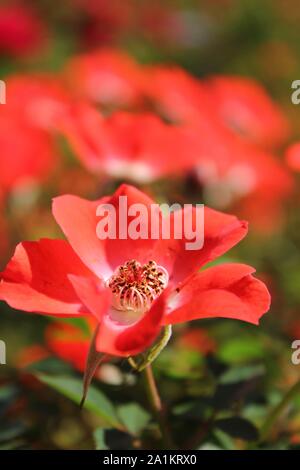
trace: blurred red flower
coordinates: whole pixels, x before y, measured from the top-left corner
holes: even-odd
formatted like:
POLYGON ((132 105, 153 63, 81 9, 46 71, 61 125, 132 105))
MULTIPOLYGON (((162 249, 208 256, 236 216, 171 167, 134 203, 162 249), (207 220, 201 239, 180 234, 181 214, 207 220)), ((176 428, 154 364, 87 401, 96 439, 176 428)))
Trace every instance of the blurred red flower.
POLYGON ((204 124, 208 120, 218 123, 219 119, 215 110, 215 104, 209 91, 201 82, 184 70, 179 67, 172 67, 157 66, 147 68, 145 72, 146 76, 144 87, 144 91, 153 103, 155 107, 163 116, 172 121, 179 122, 190 122, 200 124, 203 120, 204 124))
POLYGON ((71 97, 60 78, 54 75, 42 74, 23 74, 21 75, 12 75, 6 80, 7 98, 5 107, 0 108, 8 110, 18 118, 23 119, 26 123, 39 128, 50 130, 54 128, 57 118, 66 111, 66 106, 70 103, 71 97))
POLYGON ((153 67, 149 72, 146 92, 153 101, 156 108, 164 116, 173 121, 186 123, 186 132, 190 134, 190 144, 197 159, 195 166, 199 182, 204 188, 205 199, 209 204, 222 209, 230 207, 249 220, 260 232, 267 232, 281 225, 284 203, 291 194, 294 186, 292 177, 282 163, 271 153, 259 147, 258 143, 265 147, 280 144, 287 136, 287 126, 285 118, 263 89, 255 82, 245 79, 226 77, 216 78, 206 82, 199 81, 180 68, 153 67), (238 131, 228 124, 229 119, 236 123, 236 128, 243 129, 243 139, 238 131), (223 82, 227 93, 219 97, 217 93, 223 82), (226 112, 227 119, 222 115, 226 112), (235 82, 237 90, 235 95, 235 82))
MULTIPOLYGON (((167 2, 162 2, 159 0, 153 0, 150 2, 145 2, 141 4, 139 13, 138 24, 141 33, 160 46, 172 48, 179 47, 188 39, 192 29, 189 21, 185 22, 184 13, 185 9, 181 15, 181 10, 173 6, 167 2)), ((196 11, 193 11, 192 15, 196 15, 196 11)))
POLYGON ((50 351, 63 360, 71 364, 76 369, 82 372, 84 371, 88 354, 90 343, 94 328, 96 325, 96 320, 92 317, 87 317, 86 328, 90 327, 89 333, 84 331, 78 327, 67 323, 57 322, 50 323, 45 330, 45 342, 50 351))
POLYGON ((300 142, 295 142, 288 147, 285 152, 285 159, 288 166, 293 170, 299 173, 300 169, 300 142))
POLYGON ((80 33, 81 38, 84 45, 94 47, 96 45, 111 44, 117 42, 121 34, 132 27, 132 21, 135 14, 136 7, 132 1, 133 0, 122 0, 122 3, 118 0, 110 0, 109 2, 106 0, 72 0, 72 7, 77 6, 84 12, 82 29, 80 33))
POLYGON ((25 124, 23 120, 17 119, 15 115, 7 111, 3 112, 0 110, 0 146, 1 150, 0 163, 0 186, 4 192, 9 191, 15 187, 33 180, 40 180, 46 178, 53 167, 55 153, 52 140, 48 134, 44 131, 25 124))
POLYGON ((279 146, 285 142, 290 132, 288 121, 279 107, 271 98, 263 87, 255 80, 238 76, 217 76, 209 79, 206 83, 214 101, 215 109, 224 123, 231 129, 242 137, 265 148, 273 148, 279 146))
POLYGON ((104 48, 97 51, 77 56, 71 59, 67 65, 65 71, 66 80, 71 88, 77 96, 108 107, 128 107, 136 104, 141 98, 143 86, 144 75, 137 63, 128 54, 112 49, 104 48))
POLYGON ((85 105, 71 107, 69 114, 64 115, 58 127, 68 139, 76 154, 90 171, 97 173, 103 173, 116 178, 125 179, 141 183, 147 183, 162 177, 175 174, 179 174, 195 166, 197 156, 190 136, 183 127, 168 125, 155 115, 150 113, 138 114, 133 114, 125 112, 117 112, 105 119, 97 110, 85 105))
POLYGON ((45 43, 46 39, 46 30, 45 26, 34 10, 24 3, 18 2, 10 2, 13 4, 5 4, 0 7, 0 53, 15 56, 28 56, 40 50, 45 43))
POLYGON ((0 162, 0 185, 4 191, 8 191, 19 185, 33 180, 38 181, 42 180, 48 176, 55 166, 58 152, 55 145, 55 140, 53 135, 54 123, 63 110, 68 100, 67 95, 63 88, 55 78, 44 76, 27 75, 29 76, 12 76, 6 81, 7 97, 7 104, 0 107, 0 145, 1 149, 0 162))
POLYGON ((180 348, 182 347, 188 350, 195 351, 205 355, 216 351, 216 344, 214 340, 210 337, 206 330, 199 328, 189 328, 181 334, 178 339, 177 343, 180 348))
POLYGON ((7 220, 4 209, 4 204, 1 197, 1 192, 0 195, 0 235, 1 233, 0 242, 0 260, 8 259, 6 258, 5 257, 6 253, 9 246, 9 232, 7 220))
POLYGON ((16 366, 20 368, 25 368, 33 364, 33 363, 41 361, 47 359, 50 355, 49 351, 44 347, 40 345, 36 344, 34 344, 34 345, 26 347, 23 349, 21 351, 18 355, 16 359, 16 366))
MULTIPOLYGON (((89 316, 85 318, 84 327, 60 321, 54 321, 49 323, 45 330, 44 336, 45 346, 36 344, 23 348, 17 356, 15 363, 17 368, 25 369, 49 358, 56 357, 70 365, 75 369, 81 372, 85 371, 92 334, 97 322, 94 317, 89 316)), ((95 377, 107 383, 118 383, 122 381, 122 377, 116 368, 108 367, 106 363, 109 359, 103 358, 99 367, 95 374, 95 377)))
POLYGON ((158 110, 170 119, 177 121, 187 121, 197 124, 203 124, 208 120, 216 126, 224 126, 233 133, 264 148, 274 148, 284 143, 290 132, 289 123, 280 108, 271 98, 263 87, 255 80, 238 76, 217 76, 202 80, 197 79, 179 67, 163 67, 157 66, 148 69, 145 92, 154 102, 158 110))
POLYGON ((204 188, 205 201, 209 204, 220 209, 231 208, 241 216, 246 217, 255 229, 263 233, 281 228, 284 212, 284 205, 294 188, 294 180, 286 167, 276 156, 253 145, 244 141, 221 127, 211 126, 207 121, 204 131, 204 126, 194 126, 194 145, 194 149, 198 156, 196 171, 199 182, 204 188))
MULTIPOLYGON (((186 251, 186 239, 156 239, 151 238, 151 226, 148 225, 148 239, 114 239, 100 240, 96 233, 97 219, 96 210, 100 203, 111 203, 119 213, 119 196, 127 196, 128 206, 137 202, 146 206, 149 216, 153 201, 134 187, 122 185, 112 197, 106 197, 93 202, 68 195, 55 198, 53 214, 69 241, 44 239, 37 242, 26 242, 19 244, 13 257, 1 275, 0 298, 14 308, 50 315, 74 316, 91 314, 98 320, 96 350, 112 355, 125 356, 136 355, 151 345, 164 325, 204 318, 219 317, 233 318, 256 324, 269 307, 270 297, 265 285, 253 277, 254 268, 241 264, 222 264, 199 271, 204 265, 220 256, 240 241, 247 234, 247 224, 234 217, 205 208, 204 247, 196 251, 186 251)), ((188 215, 194 220, 198 209, 194 208, 188 215)), ((173 221, 174 213, 169 216, 173 221)))
POLYGON ((84 323, 86 331, 79 327, 71 324, 59 321, 50 322, 46 327, 44 336, 45 340, 45 346, 36 344, 23 348, 17 356, 16 365, 21 368, 26 368, 37 362, 42 361, 54 355, 66 362, 70 364, 76 369, 82 372, 84 371, 92 334, 93 330, 96 325, 96 321, 93 317, 89 316, 84 323))

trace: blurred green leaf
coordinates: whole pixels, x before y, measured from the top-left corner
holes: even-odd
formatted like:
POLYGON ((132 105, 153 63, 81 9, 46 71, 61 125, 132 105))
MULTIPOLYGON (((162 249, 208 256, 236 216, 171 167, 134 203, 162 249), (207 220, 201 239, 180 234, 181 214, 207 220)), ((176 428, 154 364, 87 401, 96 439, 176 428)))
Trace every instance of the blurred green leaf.
POLYGON ((220 347, 217 355, 219 359, 227 363, 234 364, 240 364, 244 362, 264 358, 264 348, 261 342, 259 337, 248 336, 234 339, 231 338, 223 344, 220 347))
POLYGON ((18 394, 18 392, 15 386, 11 384, 7 385, 0 387, 0 402, 5 402, 15 398, 18 394))
POLYGON ((255 365, 253 366, 246 366, 234 367, 230 369, 221 375, 220 379, 220 383, 223 384, 237 383, 249 380, 255 377, 263 376, 265 372, 265 367, 262 365, 255 365))
POLYGON ((122 422, 130 434, 137 435, 146 427, 150 420, 150 416, 139 404, 133 403, 127 403, 129 404, 122 405, 118 407, 118 414, 122 422))
MULTIPOLYGON (((90 386, 89 393, 85 403, 85 408, 99 416, 108 424, 115 428, 122 429, 122 426, 117 417, 116 411, 113 404, 110 401, 103 393, 93 386, 90 386)), ((80 403, 82 396, 82 380, 73 377, 61 376, 52 376, 44 374, 37 374, 37 378, 42 382, 46 384, 62 394, 77 404, 80 403)))
POLYGON ((179 354, 173 347, 167 347, 156 360, 156 364, 159 369, 164 372, 164 374, 171 378, 180 380, 184 378, 188 378, 199 379, 203 374, 203 367, 204 361, 203 357, 199 353, 195 351, 191 351, 182 349, 179 354))
POLYGON ((109 449, 105 443, 105 429, 101 428, 97 428, 94 432, 93 435, 95 443, 96 450, 105 450, 109 449))
POLYGON ((47 357, 49 358, 42 359, 32 363, 27 366, 26 369, 31 372, 35 373, 58 374, 66 374, 72 372, 72 368, 70 365, 55 357, 47 357))
POLYGON ((189 412, 193 409, 195 405, 194 402, 191 401, 191 402, 180 403, 180 404, 174 406, 172 411, 173 415, 178 416, 189 412))
POLYGON ((226 433, 219 429, 215 429, 213 432, 213 434, 218 442, 219 442, 221 447, 226 450, 234 450, 235 448, 235 446, 232 438, 226 433))
POLYGON ((209 443, 206 443, 199 447, 197 450, 223 450, 222 448, 212 443, 208 442, 209 443))
POLYGON ((6 444, 0 444, 0 451, 5 450, 16 450, 21 448, 25 445, 25 441, 24 440, 20 438, 21 439, 15 439, 5 443, 6 444))
POLYGON ((0 430, 0 442, 3 443, 3 442, 13 440, 20 437, 21 436, 23 436, 27 429, 24 423, 18 422, 17 423, 11 424, 7 424, 5 428, 0 430))
POLYGON ((251 403, 253 404, 248 404, 243 410, 243 415, 246 419, 250 419, 252 421, 257 421, 261 422, 261 420, 265 418, 266 414, 266 407, 265 405, 261 405, 255 404, 251 403))

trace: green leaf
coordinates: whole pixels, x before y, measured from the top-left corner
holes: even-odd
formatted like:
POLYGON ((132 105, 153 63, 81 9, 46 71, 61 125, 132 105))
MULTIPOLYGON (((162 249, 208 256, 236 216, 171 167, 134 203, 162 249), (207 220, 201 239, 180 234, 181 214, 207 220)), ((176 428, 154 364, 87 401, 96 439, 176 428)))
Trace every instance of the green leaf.
POLYGON ((122 422, 130 434, 134 435, 138 435, 146 426, 150 420, 150 415, 139 405, 135 403, 127 403, 129 404, 122 405, 118 407, 118 414, 122 422))
POLYGON ((5 385, 0 387, 0 402, 4 402, 9 401, 13 399, 17 396, 18 392, 15 386, 10 384, 11 385, 5 385))
MULTIPOLYGON (((123 428, 117 417, 116 411, 113 404, 110 401, 103 393, 93 386, 90 386, 89 393, 85 404, 85 408, 103 419, 105 423, 109 424, 111 426, 122 430, 123 428)), ((81 380, 74 377, 62 376, 52 376, 44 374, 37 374, 37 378, 41 381, 62 394, 77 404, 80 403, 82 395, 82 384, 81 380)))
POLYGON ((219 350, 217 355, 220 360, 226 363, 233 364, 240 364, 249 361, 264 358, 265 352, 262 344, 259 338, 257 338, 250 336, 240 337, 242 338, 231 339, 222 345, 219 350))
POLYGON ((230 369, 221 375, 220 379, 220 383, 224 385, 228 384, 241 382, 245 381, 264 375, 265 369, 263 365, 255 365, 253 366, 237 366, 230 369))
POLYGON ((110 448, 106 446, 105 439, 105 429, 101 428, 97 428, 94 432, 93 435, 95 443, 96 450, 107 450, 110 448))
POLYGON ((213 434, 216 439, 223 449, 228 450, 234 450, 235 448, 233 439, 226 433, 218 429, 213 430, 213 434))
POLYGON ((63 375, 67 374, 72 373, 72 368, 70 365, 55 357, 47 357, 47 358, 39 360, 30 364, 25 368, 32 373, 43 373, 48 374, 63 375))
POLYGON ((198 352, 194 351, 184 350, 184 349, 180 351, 180 355, 170 346, 164 350, 162 354, 158 358, 156 362, 159 369, 163 371, 163 373, 172 379, 182 380, 186 378, 193 379, 200 379, 203 375, 203 371, 204 361, 202 356, 198 352))
POLYGON ((5 428, 0 430, 0 440, 1 444, 3 442, 12 440, 18 438, 24 434, 26 430, 25 424, 18 422, 10 425, 6 425, 5 428))
POLYGON ((213 443, 207 442, 209 443, 206 443, 199 447, 197 450, 223 450, 222 448, 218 446, 213 443))
POLYGON ((3 444, 0 444, 0 451, 5 450, 16 450, 22 448, 25 444, 25 443, 24 439, 21 438, 19 439, 10 440, 10 441, 3 444))

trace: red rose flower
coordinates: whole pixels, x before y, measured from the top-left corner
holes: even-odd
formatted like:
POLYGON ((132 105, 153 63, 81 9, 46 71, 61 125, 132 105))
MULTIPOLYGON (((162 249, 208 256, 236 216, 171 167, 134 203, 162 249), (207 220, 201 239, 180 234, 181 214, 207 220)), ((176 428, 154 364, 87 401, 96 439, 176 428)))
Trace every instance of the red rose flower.
POLYGON ((201 328, 189 328, 182 333, 178 339, 177 344, 179 348, 184 348, 188 350, 197 352, 203 355, 207 355, 216 351, 217 347, 216 343, 210 336, 207 331, 201 328))
POLYGON ((66 68, 65 75, 70 87, 79 97, 88 99, 96 103, 111 107, 126 107, 134 105, 141 99, 142 87, 144 76, 141 70, 132 58, 121 52, 106 48, 98 51, 81 55, 73 58, 68 64, 66 68))
MULTIPOLYGON (((191 26, 191 18, 186 19, 184 13, 187 13, 185 9, 182 14, 181 10, 173 7, 168 3, 163 4, 160 0, 156 1, 155 0, 150 3, 144 2, 146 3, 140 5, 139 18, 139 28, 142 34, 160 46, 164 47, 177 48, 188 43, 190 44, 189 40, 193 37, 194 30, 191 26)), ((193 10, 193 15, 196 13, 193 10)))
POLYGON ((15 362, 17 367, 22 369, 28 367, 37 362, 42 361, 49 358, 50 354, 48 350, 44 347, 38 344, 34 344, 34 345, 26 347, 19 353, 15 362))
POLYGON ((78 7, 79 10, 77 14, 82 16, 83 20, 80 32, 80 37, 85 47, 86 46, 95 47, 95 45, 99 45, 116 43, 120 37, 121 33, 125 33, 133 27, 132 22, 136 9, 131 0, 122 0, 122 3, 118 0, 90 0, 71 0, 71 8, 78 7))
POLYGON ((77 156, 90 171, 97 173, 104 173, 110 176, 142 183, 146 183, 167 175, 178 174, 195 166, 198 155, 194 148, 190 135, 185 129, 178 126, 172 126, 165 123, 157 116, 149 113, 141 114, 133 114, 125 112, 118 112, 105 119, 97 110, 85 105, 81 105, 72 108, 69 114, 65 115, 58 126, 67 137, 77 156))
POLYGON ((271 148, 281 145, 287 138, 290 131, 288 122, 282 111, 268 95, 264 88, 253 80, 240 77, 223 76, 219 77, 213 77, 204 81, 199 80, 178 67, 169 68, 165 67, 153 67, 148 70, 145 92, 152 99, 159 110, 170 119, 178 121, 204 125, 209 120, 212 125, 225 127, 233 133, 265 148, 271 148))
MULTIPOLYGON (((148 226, 148 239, 121 238, 102 240, 97 237, 96 228, 99 221, 95 213, 100 203, 112 203, 118 215, 120 196, 127 196, 128 207, 135 203, 143 204, 150 215, 153 201, 133 187, 122 185, 113 196, 92 202, 70 195, 58 197, 54 200, 53 213, 69 241, 44 239, 37 242, 26 242, 19 244, 14 255, 1 276, 0 298, 14 308, 43 314, 73 316, 90 314, 96 318, 98 323, 95 344, 97 350, 111 355, 128 357, 139 353, 151 345, 165 325, 202 318, 222 317, 233 318, 256 324, 269 307, 270 297, 266 286, 252 276, 254 268, 243 264, 222 264, 202 270, 203 266, 226 252, 247 234, 247 224, 234 217, 205 208, 204 247, 198 251, 185 250, 186 239, 179 239, 173 234, 170 239, 151 239, 151 225, 148 226)), ((194 219, 198 208, 188 213, 194 219)), ((174 213, 169 216, 172 223, 174 213)), ((127 222, 133 221, 130 215, 127 222)))
MULTIPOLYGON (((84 372, 85 369, 94 328, 97 322, 94 317, 88 316, 83 327, 60 321, 54 321, 49 323, 45 330, 44 336, 45 346, 36 344, 23 348, 17 356, 15 363, 17 368, 25 369, 32 366, 41 361, 51 358, 56 357, 68 364, 80 372, 84 372)), ((104 363, 109 359, 103 358, 102 364, 95 373, 97 379, 110 383, 122 380, 118 371, 115 367, 104 363)))
POLYGON ((52 138, 44 131, 35 128, 27 124, 22 120, 16 118, 15 114, 11 113, 6 109, 3 113, 1 108, 0 117, 0 146, 1 150, 0 161, 0 183, 1 189, 5 192, 9 191, 15 187, 33 180, 41 180, 48 176, 53 167, 55 154, 52 138))
MULTIPOLYGON (((149 70, 146 93, 153 101, 158 111, 172 121, 186 123, 186 132, 190 134, 190 146, 198 157, 195 166, 200 184, 204 186, 206 202, 222 209, 232 207, 254 224, 256 229, 262 232, 273 230, 281 224, 283 212, 283 204, 293 189, 293 180, 287 170, 274 155, 245 140, 227 124, 218 103, 218 96, 213 87, 193 77, 180 68, 153 67, 149 70)), ((254 83, 236 79, 239 85, 235 98, 235 88, 231 89, 232 100, 237 106, 226 107, 228 120, 232 114, 232 119, 243 124, 243 113, 237 111, 241 108, 246 109, 251 118, 244 133, 248 135, 248 140, 255 140, 265 146, 278 144, 286 134, 286 122, 280 111, 261 88, 254 83), (248 98, 241 84, 249 91, 249 96, 254 95, 253 102, 248 98), (265 121, 264 111, 267 117, 265 121)))
POLYGON ((286 118, 283 113, 274 101, 269 97, 266 91, 259 83, 254 80, 237 76, 217 76, 211 78, 206 82, 215 104, 215 108, 221 119, 228 127, 246 139, 266 148, 272 148, 280 145, 287 139, 290 129, 286 118))
POLYGON ((58 322, 49 323, 45 331, 45 341, 47 346, 51 352, 61 359, 70 364, 76 369, 82 372, 85 370, 85 367, 89 349, 94 327, 96 326, 96 319, 93 317, 88 317, 86 324, 88 332, 85 332, 77 326, 66 323, 58 322))
POLYGON ((300 142, 296 142, 292 144, 286 149, 285 155, 285 159, 288 166, 293 170, 299 173, 300 169, 300 142))
POLYGON ((0 260, 7 260, 7 258, 5 258, 9 245, 9 232, 7 220, 5 216, 4 201, 3 203, 1 196, 1 192, 0 194, 0 231, 1 235, 0 240, 0 260))
POLYGON ((23 120, 34 127, 49 130, 53 128, 57 120, 66 110, 71 98, 60 79, 55 76, 44 74, 25 74, 23 75, 15 75, 9 76, 6 80, 7 101, 5 107, 18 118, 23 120))
POLYGON ((153 102, 158 111, 164 116, 173 121, 178 122, 190 122, 199 124, 203 122, 204 124, 209 120, 220 124, 219 119, 215 110, 215 104, 209 91, 202 83, 202 82, 191 75, 183 69, 176 67, 163 67, 158 66, 148 68, 146 75, 147 79, 145 82, 145 93, 153 102))
POLYGON ((13 5, 5 5, 0 7, 0 52, 6 54, 16 56, 25 56, 36 52, 45 41, 46 36, 45 27, 34 11, 30 8, 20 3, 16 3, 13 5))
POLYGON ((84 371, 92 335, 97 322, 94 317, 89 316, 85 319, 83 328, 75 325, 60 321, 54 321, 49 323, 46 327, 44 335, 45 342, 45 346, 36 344, 23 348, 17 356, 16 365, 21 368, 25 368, 33 364, 46 359, 54 355, 72 366, 81 372, 84 371))
POLYGON ((221 126, 210 125, 208 121, 205 125, 205 133, 203 124, 191 126, 190 134, 194 133, 193 149, 198 156, 196 171, 199 182, 204 188, 206 202, 220 209, 231 207, 243 217, 247 218, 256 229, 262 232, 267 232, 281 226, 283 215, 284 203, 292 193, 294 186, 294 182, 292 176, 288 170, 276 156, 253 145, 244 141, 240 138, 221 126))
POLYGON ((6 82, 7 105, 0 106, 0 145, 1 149, 0 164, 0 185, 6 192, 18 185, 31 180, 40 181, 47 177, 49 173, 55 166, 57 153, 52 132, 56 119, 63 113, 68 100, 67 94, 57 80, 47 77, 27 75, 10 77, 6 82))

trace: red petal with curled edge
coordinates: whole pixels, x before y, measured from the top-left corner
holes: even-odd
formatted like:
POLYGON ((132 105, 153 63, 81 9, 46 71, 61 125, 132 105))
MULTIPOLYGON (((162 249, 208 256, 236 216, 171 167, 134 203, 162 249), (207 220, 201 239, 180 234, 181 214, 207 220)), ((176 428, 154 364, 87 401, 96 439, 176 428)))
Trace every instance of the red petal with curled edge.
MULTIPOLYGON (((217 211, 204 206, 204 228, 202 223, 199 230, 203 231, 203 246, 199 249, 187 249, 187 243, 194 241, 184 235, 182 239, 176 240, 172 234, 170 239, 161 240, 156 244, 153 254, 153 259, 163 266, 168 270, 170 277, 170 281, 173 285, 183 281, 200 268, 207 263, 219 257, 228 251, 247 235, 248 227, 247 222, 241 221, 234 216, 217 211)), ((188 217, 192 220, 193 230, 195 230, 196 213, 201 210, 193 207, 192 211, 182 210, 182 226, 184 227, 188 217)), ((177 216, 171 214, 171 221, 177 216)), ((171 222, 171 228, 174 224, 171 222)))
POLYGON ((204 318, 223 317, 242 320, 255 324, 258 324, 260 317, 270 308, 270 295, 264 283, 252 276, 255 269, 249 266, 241 264, 225 264, 210 268, 204 271, 193 275, 183 286, 178 293, 173 293, 168 300, 168 313, 164 319, 165 324, 171 324, 204 318))
POLYGON ((147 349, 154 341, 160 332, 162 325, 162 319, 165 312, 165 296, 163 293, 153 304, 150 310, 144 314, 141 319, 132 324, 128 325, 119 323, 113 320, 109 314, 104 317, 99 329, 96 341, 96 347, 98 351, 106 352, 108 354, 127 357, 136 355, 147 349))
POLYGON ((67 275, 71 274, 93 278, 93 275, 81 261, 66 240, 57 240, 43 239, 36 242, 24 242, 18 245, 14 255, 1 275, 0 290, 0 299, 6 301, 11 307, 25 311, 56 315, 74 315, 88 313, 75 291, 67 275))

